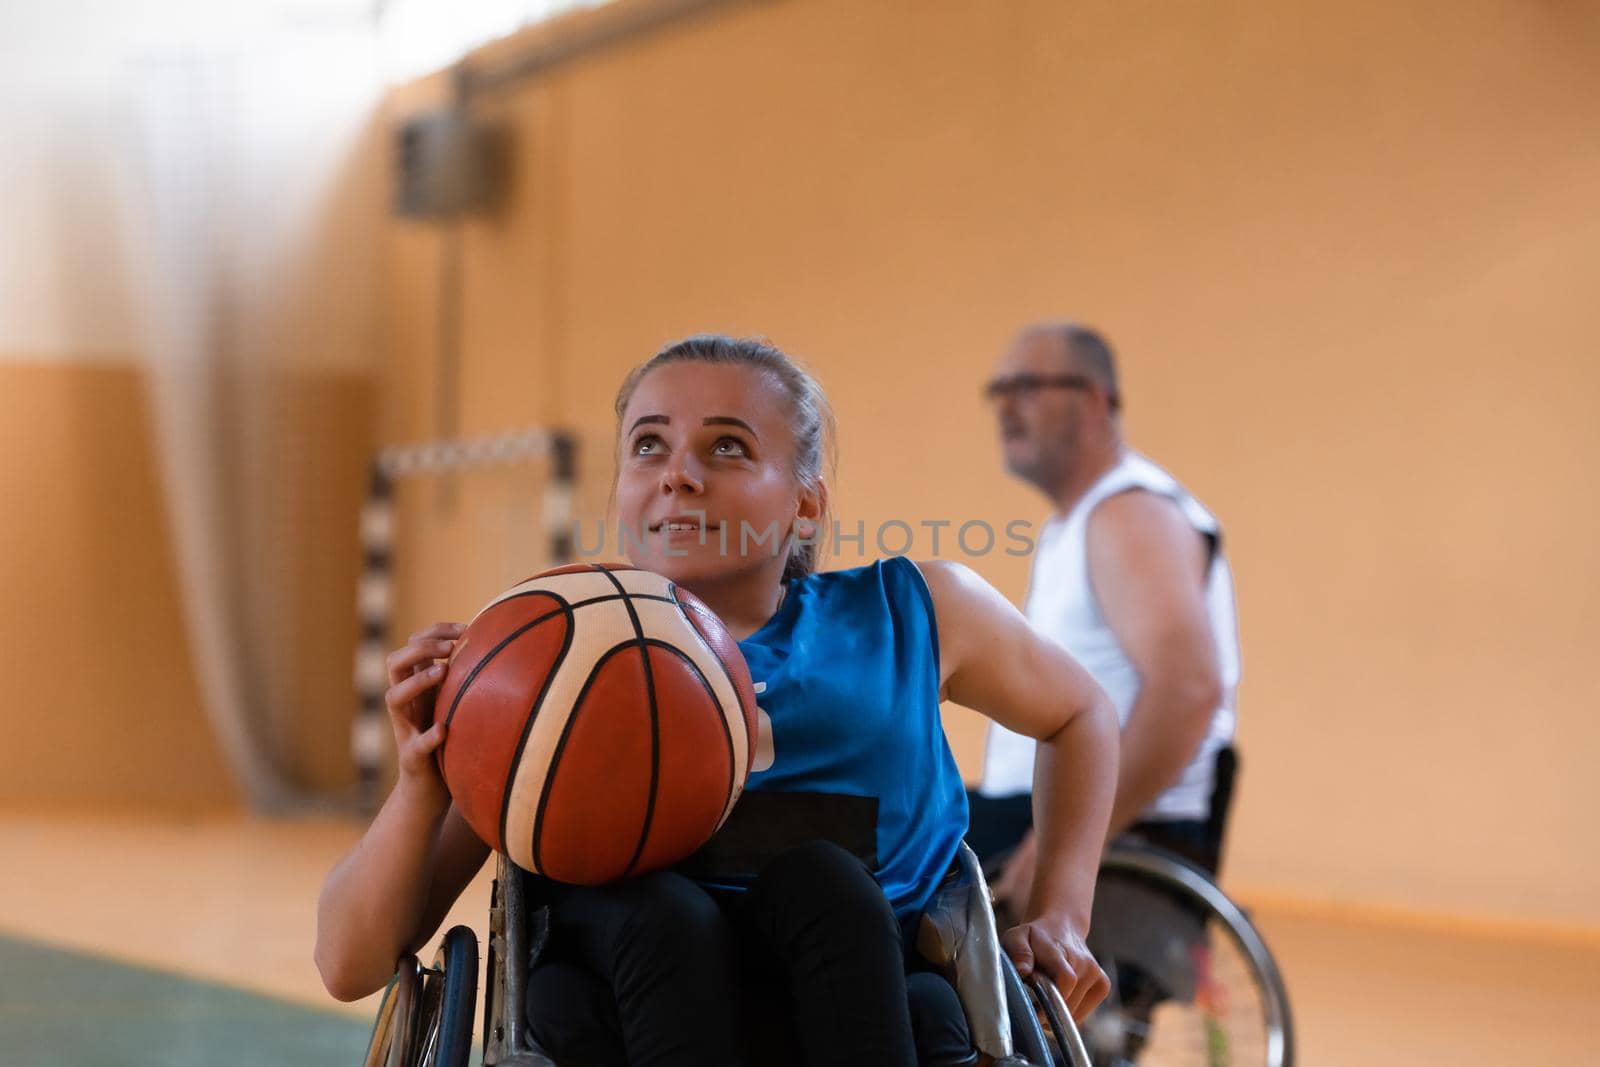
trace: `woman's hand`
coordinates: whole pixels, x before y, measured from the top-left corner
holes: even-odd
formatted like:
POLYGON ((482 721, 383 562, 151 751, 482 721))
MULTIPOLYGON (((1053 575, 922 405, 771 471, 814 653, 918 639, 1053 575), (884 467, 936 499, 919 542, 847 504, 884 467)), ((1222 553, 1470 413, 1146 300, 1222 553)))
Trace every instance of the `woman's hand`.
POLYGON ((1090 953, 1081 934, 1065 916, 1045 915, 1009 929, 1002 936, 1001 943, 1024 979, 1035 970, 1041 971, 1055 983, 1075 1020, 1081 1021, 1107 996, 1110 982, 1090 953))
POLYGON ((440 622, 412 635, 406 645, 390 654, 386 662, 390 684, 385 699, 396 741, 400 779, 407 787, 444 797, 448 794, 433 755, 446 736, 444 722, 434 722, 434 702, 446 669, 445 662, 465 627, 457 623, 440 622))

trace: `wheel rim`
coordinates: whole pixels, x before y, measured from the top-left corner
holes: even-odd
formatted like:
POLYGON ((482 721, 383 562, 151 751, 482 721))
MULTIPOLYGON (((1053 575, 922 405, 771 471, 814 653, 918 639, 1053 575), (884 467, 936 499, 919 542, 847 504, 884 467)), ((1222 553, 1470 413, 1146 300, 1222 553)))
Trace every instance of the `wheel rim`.
POLYGON ((364 1062, 365 1067, 403 1067, 399 1060, 415 1029, 419 1004, 420 969, 415 958, 409 955, 398 965, 394 976, 385 990, 378 1010, 364 1062))
POLYGON ((1201 872, 1160 852, 1119 848, 1104 859, 1098 888, 1092 947, 1113 981, 1112 994, 1083 1027, 1097 1066, 1137 1061, 1143 1067, 1288 1067, 1292 1062, 1292 1029, 1281 978, 1263 939, 1243 911, 1201 872))

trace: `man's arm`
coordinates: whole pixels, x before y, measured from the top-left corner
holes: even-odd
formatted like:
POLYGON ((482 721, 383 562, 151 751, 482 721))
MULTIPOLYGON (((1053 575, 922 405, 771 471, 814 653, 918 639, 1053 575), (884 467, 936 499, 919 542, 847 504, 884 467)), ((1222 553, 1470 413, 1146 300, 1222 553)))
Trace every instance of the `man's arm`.
POLYGON ((1122 732, 1118 786, 1111 821, 1112 834, 1126 830, 1159 795, 1172 785, 1196 753, 1222 697, 1220 667, 1204 596, 1209 553, 1205 537, 1190 525, 1175 502, 1154 493, 1136 490, 1119 494, 1102 502, 1090 516, 1087 531, 1087 558, 1091 584, 1105 619, 1140 676, 1140 691, 1122 732))

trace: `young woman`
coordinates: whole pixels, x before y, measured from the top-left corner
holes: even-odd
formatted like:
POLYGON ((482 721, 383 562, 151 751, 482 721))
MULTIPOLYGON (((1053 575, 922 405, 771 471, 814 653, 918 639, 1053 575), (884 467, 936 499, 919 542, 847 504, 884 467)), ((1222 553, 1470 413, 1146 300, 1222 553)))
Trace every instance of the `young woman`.
MULTIPOLYGON (((1093 885, 1114 791, 1117 723, 1103 692, 1060 647, 1037 636, 1008 601, 961 564, 891 558, 855 569, 818 573, 815 543, 829 517, 824 465, 832 422, 826 400, 812 376, 770 345, 709 335, 672 344, 629 375, 618 394, 619 446, 616 509, 634 565, 665 575, 705 601, 739 641, 758 687, 762 726, 757 757, 744 797, 718 839, 681 872, 659 872, 601 888, 553 887, 552 962, 534 971, 529 1009, 534 1031, 562 1063, 737 1064, 788 1058, 806 1064, 953 1064, 974 1061, 952 992, 937 976, 919 971, 908 937, 966 830, 965 793, 940 725, 939 701, 953 699, 1041 742, 1035 796, 1040 858, 1027 921, 1003 934, 1004 947, 1024 974, 1039 967, 1056 981, 1075 1014, 1084 1015, 1104 996, 1107 982, 1085 948, 1093 885)), ((440 622, 391 655, 388 702, 399 752, 399 782, 359 844, 329 875, 320 900, 316 960, 331 994, 351 1000, 383 987, 398 956, 423 944, 489 853, 455 811, 432 760, 445 728, 432 720, 432 698, 460 625, 440 622)))

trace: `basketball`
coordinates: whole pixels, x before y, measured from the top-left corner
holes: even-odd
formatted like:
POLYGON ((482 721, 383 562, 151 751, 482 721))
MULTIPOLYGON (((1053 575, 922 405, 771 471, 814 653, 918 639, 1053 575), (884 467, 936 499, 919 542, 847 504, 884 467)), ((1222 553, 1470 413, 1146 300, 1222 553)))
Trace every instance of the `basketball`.
POLYGON ((673 865, 702 846, 725 820, 741 793, 750 767, 756 733, 755 695, 743 655, 719 619, 697 597, 661 576, 625 565, 578 564, 543 572, 507 590, 478 613, 457 642, 435 704, 447 731, 437 759, 457 809, 481 839, 531 872, 566 883, 595 885, 673 865))

